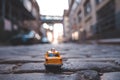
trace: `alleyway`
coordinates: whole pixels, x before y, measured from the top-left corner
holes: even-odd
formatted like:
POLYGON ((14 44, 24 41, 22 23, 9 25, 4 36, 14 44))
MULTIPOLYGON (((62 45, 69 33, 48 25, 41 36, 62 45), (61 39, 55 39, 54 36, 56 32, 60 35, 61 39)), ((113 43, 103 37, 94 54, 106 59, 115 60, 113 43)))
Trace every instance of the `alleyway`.
POLYGON ((1 46, 0 49, 0 80, 120 80, 120 46, 118 45, 103 45, 81 44, 68 43, 64 44, 41 44, 35 45, 21 46, 1 46), (56 48, 61 54, 63 58, 63 64, 61 72, 51 73, 53 72, 46 72, 44 66, 44 55, 46 51, 52 48, 52 47, 56 48))

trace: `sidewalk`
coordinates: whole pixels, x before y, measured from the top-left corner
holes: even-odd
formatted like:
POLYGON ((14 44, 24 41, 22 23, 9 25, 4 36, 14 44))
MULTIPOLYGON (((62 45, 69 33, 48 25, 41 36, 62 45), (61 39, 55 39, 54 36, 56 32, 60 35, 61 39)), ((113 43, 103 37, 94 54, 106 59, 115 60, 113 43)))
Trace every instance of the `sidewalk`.
POLYGON ((103 39, 96 41, 99 43, 112 44, 120 44, 120 38, 115 38, 113 39, 103 39))
POLYGON ((91 44, 92 43, 105 44, 120 44, 120 38, 115 38, 111 39, 104 39, 94 40, 90 40, 91 44))

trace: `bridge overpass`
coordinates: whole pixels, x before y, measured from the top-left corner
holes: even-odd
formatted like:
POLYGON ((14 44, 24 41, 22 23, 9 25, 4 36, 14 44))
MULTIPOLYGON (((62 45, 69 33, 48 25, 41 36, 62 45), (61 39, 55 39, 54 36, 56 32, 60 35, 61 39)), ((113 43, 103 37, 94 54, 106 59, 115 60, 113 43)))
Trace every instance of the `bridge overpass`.
MULTIPOLYGON (((57 27, 59 26, 59 28, 58 28, 59 30, 61 25, 59 24, 62 24, 63 20, 63 17, 61 16, 55 16, 45 15, 41 15, 40 18, 41 24, 42 28, 41 26, 42 36, 47 37, 48 36, 50 37, 48 37, 50 41, 54 41, 55 38, 54 33, 54 31, 57 29, 54 27, 58 26, 57 27), (52 36, 49 36, 50 34, 52 36), (48 34, 49 32, 49 35, 48 34)), ((56 34, 58 34, 57 32, 56 34)), ((59 36, 60 38, 60 35, 59 36)))
POLYGON ((63 17, 61 16, 53 16, 45 15, 41 15, 40 19, 42 24, 45 23, 49 24, 62 23, 63 19, 63 17))

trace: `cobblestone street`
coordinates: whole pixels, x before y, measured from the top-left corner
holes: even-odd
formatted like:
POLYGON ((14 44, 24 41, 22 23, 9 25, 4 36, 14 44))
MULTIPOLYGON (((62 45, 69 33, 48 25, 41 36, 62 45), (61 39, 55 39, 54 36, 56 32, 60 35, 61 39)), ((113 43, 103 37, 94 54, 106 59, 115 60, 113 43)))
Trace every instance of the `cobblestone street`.
POLYGON ((120 80, 120 46, 118 45, 109 45, 85 44, 81 44, 67 43, 65 44, 40 44, 36 45, 20 46, 1 46, 0 49, 0 80, 120 80), (60 53, 63 59, 63 64, 61 72, 51 73, 53 72, 46 72, 44 65, 44 55, 46 51, 52 48, 52 47, 56 48, 60 53))

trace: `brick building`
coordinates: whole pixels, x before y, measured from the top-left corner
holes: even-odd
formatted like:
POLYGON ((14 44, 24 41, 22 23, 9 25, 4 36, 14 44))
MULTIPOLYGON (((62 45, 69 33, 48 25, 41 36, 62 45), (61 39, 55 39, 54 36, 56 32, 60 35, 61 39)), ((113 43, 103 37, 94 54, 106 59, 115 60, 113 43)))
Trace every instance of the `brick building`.
POLYGON ((40 31, 37 31, 39 27, 40 23, 39 25, 39 7, 36 1, 37 0, 0 0, 0 42, 3 42, 9 40, 12 36, 17 34, 18 33, 22 30, 27 29, 33 29, 38 32, 40 31), (33 23, 30 22, 32 21, 33 23), (28 26, 31 25, 33 26, 28 26), (35 25, 37 26, 34 26, 35 25))
POLYGON ((69 27, 69 21, 68 10, 64 10, 63 20, 63 24, 64 28, 63 26, 64 30, 64 40, 65 42, 70 40, 71 38, 71 31, 69 27))
POLYGON ((114 38, 118 38, 120 37, 119 33, 120 35, 120 14, 119 16, 120 12, 120 0, 69 0, 69 27, 71 30, 72 31, 72 35, 71 36, 72 40, 77 41, 84 41, 88 39, 97 39, 114 38))

